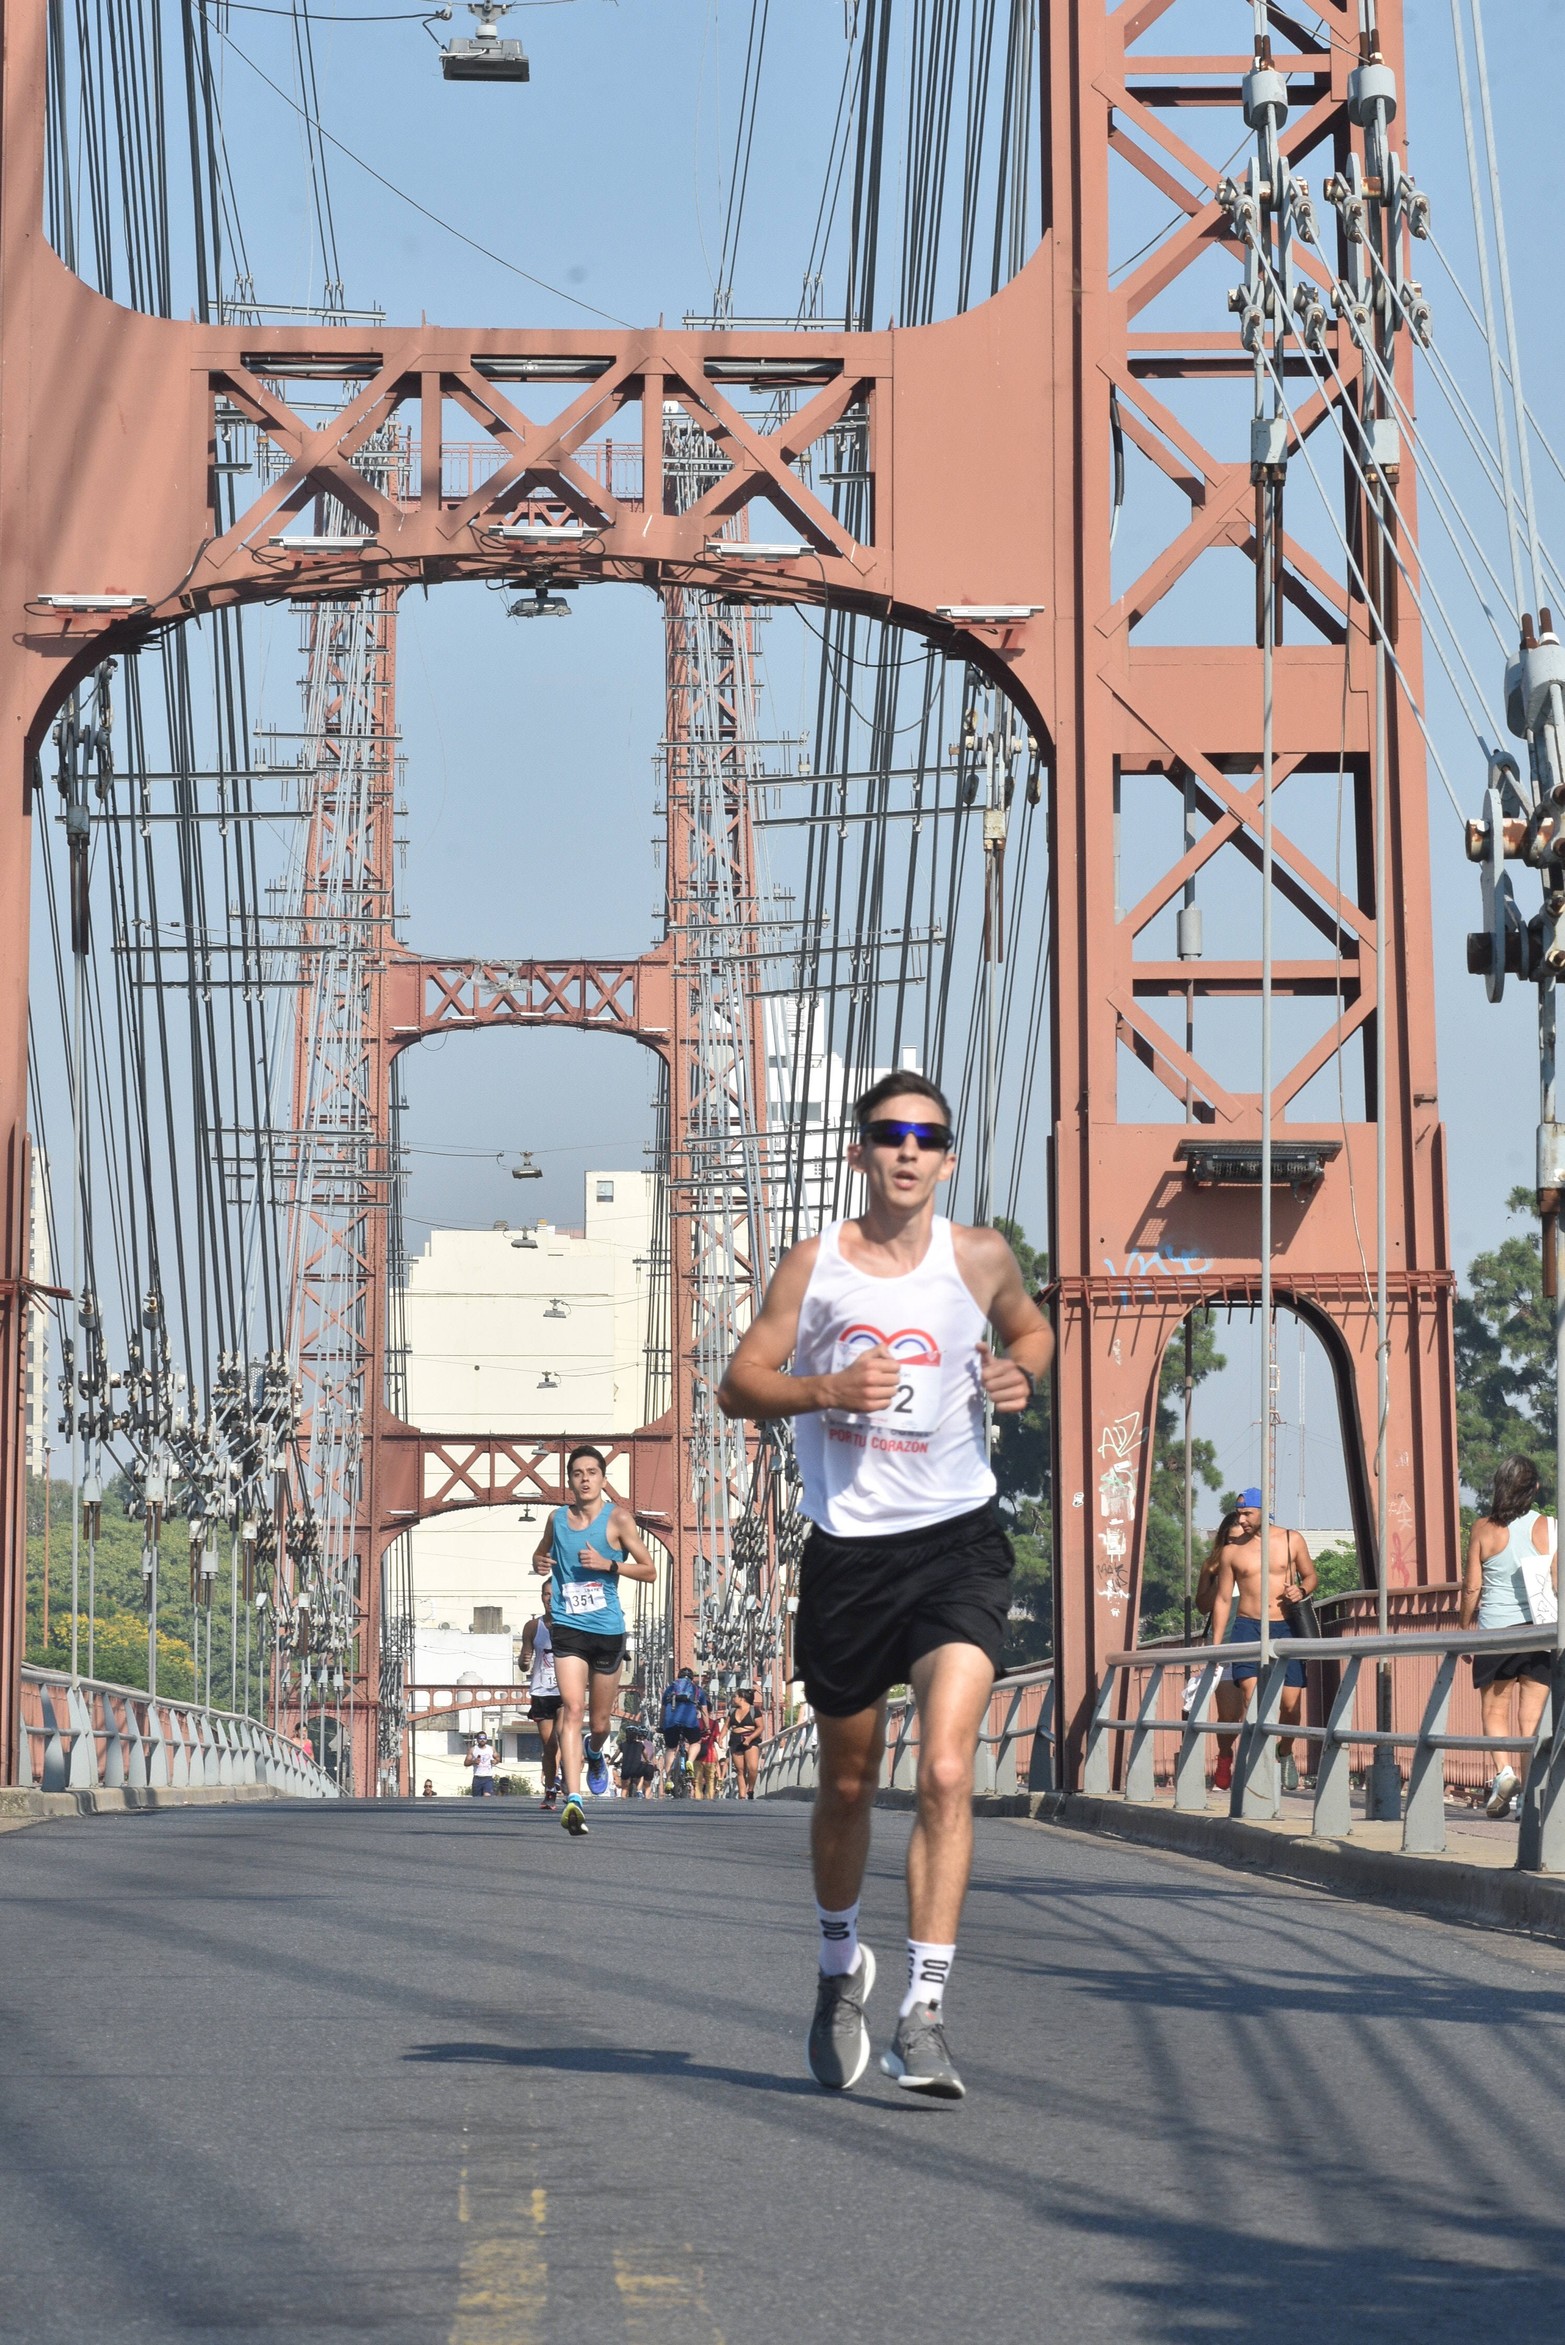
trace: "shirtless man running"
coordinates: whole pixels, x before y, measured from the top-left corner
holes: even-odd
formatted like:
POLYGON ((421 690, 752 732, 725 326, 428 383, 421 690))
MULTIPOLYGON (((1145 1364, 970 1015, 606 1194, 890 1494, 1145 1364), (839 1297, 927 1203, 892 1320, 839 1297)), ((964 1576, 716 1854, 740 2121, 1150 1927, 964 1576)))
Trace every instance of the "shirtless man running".
MULTIPOLYGON (((1261 1634, 1261 1492, 1252 1486, 1241 1493, 1233 1533, 1218 1550, 1211 1610, 1213 1646, 1224 1643, 1232 1613, 1232 1642, 1259 1642, 1261 1634)), ((1270 1535, 1269 1608, 1273 1640, 1290 1639, 1295 1632, 1283 1613, 1283 1604, 1314 1593, 1319 1580, 1302 1534, 1273 1524, 1270 1535)), ((1259 1669, 1259 1658, 1233 1661, 1217 1686, 1218 1715, 1225 1720, 1242 1722, 1259 1669)), ((1302 1661, 1288 1660, 1280 1716, 1290 1726, 1299 1721, 1307 1675, 1302 1661)), ((1231 1789, 1234 1735, 1219 1736, 1219 1756, 1213 1780, 1217 1790, 1231 1789)), ((1284 1790, 1297 1790, 1299 1780, 1291 1737, 1278 1738, 1284 1790)))
POLYGON ((956 1169, 949 1105, 932 1081, 887 1075, 858 1100, 849 1163, 865 1180, 866 1209, 787 1253, 718 1390, 725 1414, 763 1421, 792 1416, 810 1531, 801 1562, 794 1659, 818 1725, 820 1774, 810 1836, 820 1940, 816 2008, 807 2043, 811 2073, 827 2089, 844 2090, 860 2078, 871 2054, 863 2007, 876 1977, 873 1953, 858 1943, 859 1904, 883 1749, 888 1688, 910 1682, 920 1721, 916 1813, 908 1853, 908 1984, 883 2070, 906 2088, 949 2099, 964 2093, 943 2033, 943 2000, 971 1863, 973 1764, 1007 1625, 1013 1557, 997 1512, 985 1430, 985 1399, 996 1412, 1023 1411, 1053 1355, 1053 1337, 1002 1234, 991 1228, 961 1228, 935 1214, 935 1193, 956 1169), (1006 1351, 990 1350, 991 1327, 1006 1351))

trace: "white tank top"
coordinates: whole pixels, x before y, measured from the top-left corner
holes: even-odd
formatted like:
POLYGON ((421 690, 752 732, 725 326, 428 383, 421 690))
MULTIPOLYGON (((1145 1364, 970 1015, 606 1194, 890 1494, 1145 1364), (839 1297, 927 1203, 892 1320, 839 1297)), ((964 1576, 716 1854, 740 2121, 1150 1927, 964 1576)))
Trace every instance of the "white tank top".
POLYGON ((1542 1617, 1533 1607, 1528 1581, 1529 1570, 1539 1579, 1548 1567, 1553 1546, 1541 1555, 1533 1544, 1533 1532, 1539 1516, 1535 1509, 1514 1520, 1508 1527, 1507 1546, 1482 1563, 1482 1586, 1476 1624, 1484 1629, 1520 1625, 1542 1617))
POLYGON ((529 1691, 535 1697, 554 1696, 559 1691, 554 1663, 551 1628, 548 1621, 540 1616, 534 1632, 534 1646, 529 1678, 529 1691))
POLYGON ((800 1314, 792 1371, 801 1376, 844 1370, 864 1350, 889 1342, 903 1372, 890 1404, 872 1415, 816 1410, 795 1419, 795 1447, 804 1487, 803 1510, 811 1520, 839 1538, 872 1537, 917 1530, 972 1512, 994 1496, 997 1484, 987 1458, 977 1344, 984 1338, 986 1318, 958 1270, 949 1220, 936 1217, 925 1257, 915 1270, 891 1279, 866 1275, 847 1262, 839 1246, 840 1222, 824 1229, 800 1314))

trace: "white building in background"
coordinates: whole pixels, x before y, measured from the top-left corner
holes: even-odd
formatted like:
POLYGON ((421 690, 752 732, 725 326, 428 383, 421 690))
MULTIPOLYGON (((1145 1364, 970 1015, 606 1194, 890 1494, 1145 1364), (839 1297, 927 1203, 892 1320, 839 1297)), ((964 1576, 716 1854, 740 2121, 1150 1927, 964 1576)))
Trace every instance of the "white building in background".
MULTIPOLYGON (((48 1303, 40 1298, 31 1303, 28 1310, 25 1368, 25 1472, 41 1478, 47 1472, 52 1433, 49 1367, 50 1312, 48 1303)), ((29 1278, 38 1286, 52 1285, 52 1260, 49 1240, 47 1168, 42 1149, 35 1144, 31 1159, 31 1186, 29 1216, 29 1278)))
MULTIPOLYGON (((852 1105, 861 1092, 889 1069, 876 1068, 850 1082, 842 1054, 825 1046, 832 1023, 827 1002, 819 997, 786 996, 769 998, 765 1005, 767 1120, 769 1133, 788 1137, 770 1144, 768 1163, 774 1174, 797 1172, 801 1235, 810 1235, 835 1216, 855 1213, 861 1204, 856 1177, 846 1174, 838 1190, 838 1170, 850 1133, 852 1105)), ((900 1053, 900 1072, 920 1072, 918 1052, 906 1045, 900 1053)))
MULTIPOLYGON (((434 1433, 630 1433, 646 1420, 655 1180, 644 1172, 589 1172, 579 1230, 544 1223, 487 1230, 435 1230, 410 1264, 406 1302, 408 1415, 412 1423, 434 1433)), ((545 1525, 542 1507, 467 1510, 421 1524, 412 1532, 416 1683, 491 1683, 537 1609, 539 1581, 531 1560, 545 1525)), ((464 1716, 418 1733, 419 1788, 428 1775, 441 1795, 466 1788, 464 1716)))

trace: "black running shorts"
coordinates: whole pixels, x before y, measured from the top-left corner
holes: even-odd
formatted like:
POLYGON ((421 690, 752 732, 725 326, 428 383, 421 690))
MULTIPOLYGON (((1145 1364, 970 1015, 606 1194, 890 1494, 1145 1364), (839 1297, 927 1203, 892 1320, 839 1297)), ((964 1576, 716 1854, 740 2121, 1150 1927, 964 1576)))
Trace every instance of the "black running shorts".
POLYGON ((608 1635, 581 1630, 567 1624, 559 1624, 552 1628, 552 1649, 557 1660, 561 1655, 583 1659, 588 1665, 590 1674, 620 1675, 625 1643, 624 1633, 608 1635))
POLYGON ((849 1716, 872 1706, 895 1684, 908 1682, 915 1662, 941 1645, 957 1642, 978 1646, 998 1670, 1008 1620, 1014 1557, 993 1500, 967 1514, 919 1530, 876 1537, 844 1539, 812 1526, 801 1558, 799 1607, 795 1633, 795 1670, 815 1711, 830 1717, 849 1716))
POLYGON ((548 1722, 557 1718, 561 1708, 561 1698, 557 1693, 552 1695, 540 1694, 533 1695, 530 1700, 528 1715, 533 1722, 548 1722))

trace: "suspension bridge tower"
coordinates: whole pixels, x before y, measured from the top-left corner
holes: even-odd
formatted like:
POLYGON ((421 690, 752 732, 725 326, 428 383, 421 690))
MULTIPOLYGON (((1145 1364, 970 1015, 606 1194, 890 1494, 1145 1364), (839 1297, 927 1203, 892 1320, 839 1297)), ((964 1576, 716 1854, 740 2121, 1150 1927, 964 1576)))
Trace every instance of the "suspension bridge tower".
MULTIPOLYGON (((1380 0, 1375 54, 1360 55, 1358 0, 1318 0, 1319 35, 1273 6, 1274 50, 1192 57, 1156 47, 1169 0, 1086 0, 1042 12, 1042 238, 1032 257, 992 300, 931 327, 797 332, 763 323, 713 330, 184 323, 133 314, 82 285, 43 237, 46 0, 0 0, 0 1766, 14 1766, 26 1556, 21 1404, 27 1322, 27 879, 35 762, 53 712, 104 657, 209 609, 468 579, 610 580, 864 613, 914 630, 1003 687, 1043 748, 1051 794, 1053 1099, 1048 1136, 1057 1317, 1056 1497, 1061 1756, 1070 1781, 1099 1664, 1134 1635, 1160 1370, 1168 1343, 1192 1308, 1260 1301, 1262 1099, 1253 1067, 1223 1059, 1210 1010, 1261 993, 1254 942, 1221 934, 1225 870, 1268 870, 1311 943, 1272 969, 1273 991, 1324 1007, 1324 1025, 1269 1086, 1276 1163, 1270 1291, 1317 1329, 1335 1371, 1365 1575, 1411 1586, 1452 1576, 1458 1524, 1444 1146, 1436 1094, 1424 753, 1408 712, 1422 694, 1420 631, 1410 597, 1372 621, 1363 588, 1277 523, 1266 469, 1358 430, 1370 360, 1330 297, 1344 255, 1298 243, 1294 279, 1321 314, 1279 360, 1298 396, 1284 447, 1253 438, 1245 316, 1210 314, 1214 253, 1246 306, 1256 283, 1249 213, 1178 129, 1184 108, 1227 86, 1258 119, 1275 108, 1278 169, 1323 171, 1374 203, 1363 67, 1400 74, 1401 7, 1380 0), (1285 624, 1269 660, 1250 625, 1181 634, 1171 597, 1224 555, 1273 582, 1285 624), (1184 503, 1177 534, 1119 578, 1112 539, 1117 449, 1151 465, 1184 503), (1171 202, 1177 219, 1117 280, 1111 268, 1112 173, 1129 170, 1171 202), (1177 800, 1183 844, 1123 902, 1116 845, 1136 803, 1177 800), (1352 874, 1325 869, 1289 826, 1314 777, 1342 777, 1352 874), (801 460, 843 428, 865 451, 862 506, 845 519, 816 496, 801 460), (684 502, 664 487, 668 407, 711 453, 710 477, 684 502), (267 468, 219 500, 215 449, 235 416, 267 447, 267 468), (440 418, 454 400, 493 449, 480 477, 447 478, 440 418), (1207 918, 1206 951, 1168 952, 1162 920, 1192 889, 1207 918), (404 480, 371 478, 364 448, 396 422, 417 454, 404 480), (288 522, 324 494, 350 517, 330 543, 289 535, 288 522), (735 401, 784 383, 796 394, 767 425, 735 401), (733 524, 754 502, 787 538, 748 545, 733 524), (634 479, 596 461, 610 433, 640 451, 634 479), (326 419, 289 406, 312 379, 335 386, 326 419), (1353 1064, 1345 1113, 1321 1099, 1321 1079, 1353 1064), (1168 1120, 1151 1118, 1127 1079, 1136 1074, 1169 1099, 1168 1120), (1384 1439, 1375 1306, 1385 1293, 1384 1439), (1264 841, 1268 749, 1278 819, 1264 841), (1193 410, 1182 387, 1237 393, 1193 410), (528 415, 529 384, 547 385, 546 415, 528 415)), ((401 1036, 517 1015, 539 1024, 565 1008, 667 1052, 672 954, 608 968, 405 961, 386 977, 387 1030, 401 1036)), ((402 1523, 449 1504, 506 1504, 558 1489, 559 1439, 431 1441, 391 1423, 378 1450, 381 1505, 402 1523)), ((604 1445, 637 1473, 635 1504, 672 1520, 665 1428, 604 1445)), ((1337 515, 1353 561, 1385 516, 1352 476, 1337 515)), ((1412 462, 1402 450, 1396 500, 1413 513, 1412 462)), ((1388 363, 1410 400, 1408 335, 1388 363)), ((1391 269, 1409 224, 1398 219, 1380 259, 1391 269)))

